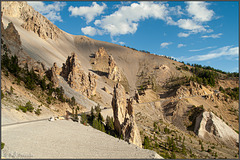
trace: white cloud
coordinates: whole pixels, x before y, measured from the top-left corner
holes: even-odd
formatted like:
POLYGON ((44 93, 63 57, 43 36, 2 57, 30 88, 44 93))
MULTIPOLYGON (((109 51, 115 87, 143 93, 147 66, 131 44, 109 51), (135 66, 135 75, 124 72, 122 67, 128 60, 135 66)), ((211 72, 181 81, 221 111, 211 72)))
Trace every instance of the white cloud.
POLYGON ((68 9, 69 12, 71 12, 71 16, 84 16, 86 18, 87 22, 88 23, 94 20, 95 17, 103 13, 104 9, 107 7, 105 3, 102 3, 102 6, 97 4, 96 2, 93 2, 91 6, 90 7, 86 6, 76 7, 70 6, 68 9))
POLYGON ((177 48, 178 46, 178 48, 185 47, 187 45, 183 44, 178 44, 177 48))
POLYGON ((209 10, 207 7, 209 4, 205 2, 199 1, 190 1, 185 3, 187 3, 187 5, 186 9, 191 16, 193 16, 193 19, 196 21, 204 22, 209 21, 211 20, 214 14, 214 11, 213 10, 209 10))
POLYGON ((94 28, 90 26, 88 26, 84 28, 81 28, 81 31, 86 35, 88 35, 93 36, 97 34, 97 29, 94 28))
POLYGON ((191 52, 196 52, 208 49, 215 48, 217 47, 215 46, 212 46, 208 47, 199 49, 189 50, 191 52))
POLYGON ((178 37, 187 37, 191 34, 187 33, 180 32, 179 34, 178 32, 178 37))
POLYGON ((177 6, 173 7, 169 7, 169 14, 174 15, 178 15, 179 16, 185 14, 182 12, 184 12, 182 8, 180 7, 182 6, 177 6))
POLYGON ((167 24, 171 25, 175 25, 182 29, 187 30, 187 33, 183 33, 183 32, 178 33, 178 37, 187 37, 192 34, 195 34, 201 32, 206 32, 208 33, 213 31, 212 29, 208 29, 204 28, 209 26, 206 26, 205 27, 199 22, 197 22, 191 19, 179 19, 177 22, 173 21, 171 17, 168 17, 166 18, 167 24))
MULTIPOLYGON (((184 30, 178 34, 178 37, 187 37, 192 34, 196 34, 201 32, 206 33, 214 32, 209 26, 205 24, 208 21, 212 20, 214 13, 213 11, 208 9, 207 7, 210 3, 202 2, 186 2, 186 8, 182 10, 181 6, 169 7, 169 4, 165 2, 155 2, 139 1, 141 2, 127 3, 122 3, 121 5, 115 6, 116 11, 109 15, 101 16, 103 17, 94 21, 94 27, 100 31, 105 34, 110 34, 112 40, 114 36, 129 34, 134 34, 137 30, 139 26, 139 22, 150 18, 154 18, 156 20, 160 20, 164 21, 168 25, 172 25, 177 26, 184 30), (180 18, 183 14, 185 18, 180 18)), ((75 16, 80 15, 85 17, 88 23, 92 21, 96 17, 97 11, 95 10, 90 10, 98 3, 93 2, 91 7, 69 7, 69 11, 75 16)), ((105 7, 103 2, 102 10, 97 13, 101 14, 106 6, 105 7)))
POLYGON ((186 30, 191 30, 193 32, 197 32, 206 31, 206 29, 200 24, 199 24, 196 22, 190 19, 179 19, 177 22, 179 27, 186 30))
POLYGON ((41 1, 27 1, 27 3, 31 6, 37 11, 43 15, 51 21, 53 22, 57 21, 62 22, 62 17, 61 19, 60 11, 64 8, 62 7, 66 6, 66 2, 55 2, 51 4, 45 5, 47 4, 43 4, 45 3, 41 1))
POLYGON ((220 48, 212 51, 207 54, 203 55, 198 55, 192 56, 188 58, 180 58, 183 59, 186 61, 204 61, 217 58, 224 56, 227 56, 225 57, 229 58, 229 56, 234 57, 239 55, 239 47, 236 47, 227 46, 220 48))
POLYGON ((163 48, 167 48, 167 46, 172 44, 172 42, 164 42, 159 45, 163 48))
POLYGON ((215 34, 200 36, 203 38, 221 38, 219 37, 223 34, 221 33, 217 34, 215 34))
POLYGON ((120 7, 117 11, 110 15, 104 17, 103 19, 94 21, 96 22, 93 23, 104 30, 112 36, 114 36, 124 34, 132 34, 136 32, 137 31, 138 23, 141 19, 142 20, 150 18, 160 19, 164 20, 167 14, 168 13, 167 8, 164 3, 144 2, 140 2, 138 3, 133 3, 129 6, 124 6, 120 7))

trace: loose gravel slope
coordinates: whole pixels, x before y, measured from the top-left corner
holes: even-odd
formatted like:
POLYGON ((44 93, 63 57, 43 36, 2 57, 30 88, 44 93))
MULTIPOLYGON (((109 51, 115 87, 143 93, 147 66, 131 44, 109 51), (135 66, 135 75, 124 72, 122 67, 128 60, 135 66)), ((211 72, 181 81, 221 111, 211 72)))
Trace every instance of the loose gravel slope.
POLYGON ((152 158, 161 158, 159 155, 152 151, 140 148, 136 146, 108 135, 93 128, 89 126, 85 126, 81 124, 75 122, 63 120, 54 121, 52 122, 45 120, 46 121, 34 122, 26 124, 22 124, 2 127, 2 140, 5 144, 5 147, 2 151, 2 156, 6 158, 105 158, 152 158))

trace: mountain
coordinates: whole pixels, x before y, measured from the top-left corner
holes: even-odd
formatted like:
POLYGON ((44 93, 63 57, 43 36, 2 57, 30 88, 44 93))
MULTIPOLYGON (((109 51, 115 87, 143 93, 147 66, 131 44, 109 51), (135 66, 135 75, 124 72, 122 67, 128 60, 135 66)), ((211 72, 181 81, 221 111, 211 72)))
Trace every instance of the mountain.
MULTIPOLYGON (((164 56, 147 53, 131 48, 92 39, 85 36, 68 34, 59 28, 25 2, 10 1, 12 2, 1 2, 2 19, 1 28, 2 33, 1 42, 2 63, 1 70, 2 77, 1 79, 3 124, 7 124, 24 121, 64 115, 68 113, 74 118, 74 113, 85 112, 88 116, 89 124, 98 129, 107 132, 111 135, 118 136, 130 143, 136 144, 141 147, 140 141, 143 148, 153 150, 164 158, 174 158, 174 154, 178 158, 237 158, 239 140, 238 135, 239 125, 238 86, 239 80, 238 75, 225 73, 206 66, 185 64, 164 56), (24 113, 22 109, 27 106, 29 100, 37 114, 41 109, 40 115, 29 112, 24 113), (115 130, 111 128, 109 117, 113 118, 115 130), (100 106, 100 114, 96 106, 100 106), (94 122, 93 116, 99 120, 94 122), (94 115, 92 107, 96 109, 94 115), (221 131, 224 127, 228 131, 221 131), (117 88, 121 88, 120 92, 117 88)), ((149 157, 151 153, 149 153, 141 158, 149 157)), ((9 144, 9 150, 13 147, 9 144)), ((144 153, 144 149, 139 149, 144 153)))

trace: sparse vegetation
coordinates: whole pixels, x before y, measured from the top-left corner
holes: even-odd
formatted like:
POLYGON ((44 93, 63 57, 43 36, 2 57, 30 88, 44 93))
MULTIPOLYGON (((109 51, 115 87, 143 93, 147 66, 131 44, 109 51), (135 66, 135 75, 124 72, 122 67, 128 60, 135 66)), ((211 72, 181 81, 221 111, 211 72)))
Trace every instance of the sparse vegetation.
POLYGON ((226 94, 231 97, 231 99, 235 100, 239 100, 239 87, 236 87, 232 89, 230 88, 223 89, 220 85, 219 90, 220 91, 225 94, 226 94))
POLYGON ((38 115, 40 115, 42 110, 42 109, 39 108, 35 110, 35 114, 38 115))
POLYGON ((144 137, 144 142, 143 143, 144 149, 150 149, 150 146, 149 137, 147 136, 144 137))
POLYGON ((5 98, 4 97, 4 94, 2 90, 1 91, 1 99, 5 98))
POLYGON ((31 112, 33 112, 34 108, 32 105, 33 104, 29 101, 24 105, 26 106, 19 105, 18 108, 15 109, 19 111, 20 110, 25 113, 28 111, 31 112))
POLYGON ((87 118, 87 117, 85 113, 82 113, 81 116, 81 122, 82 124, 87 125, 87 121, 88 123, 87 118))
POLYGON ((5 144, 6 143, 1 142, 1 150, 4 148, 5 144))

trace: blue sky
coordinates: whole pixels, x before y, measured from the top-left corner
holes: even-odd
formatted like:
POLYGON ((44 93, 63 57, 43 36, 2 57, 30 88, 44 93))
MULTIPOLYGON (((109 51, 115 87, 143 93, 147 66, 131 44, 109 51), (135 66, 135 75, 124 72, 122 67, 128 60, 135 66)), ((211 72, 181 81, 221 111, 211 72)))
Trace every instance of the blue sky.
POLYGON ((134 1, 125 2, 117 1, 108 2, 80 1, 79 2, 65 1, 67 2, 59 1, 50 2, 38 1, 36 2, 28 2, 33 8, 41 13, 45 16, 61 29, 71 34, 78 35, 85 35, 91 38, 127 46, 141 50, 145 50, 155 54, 170 56, 186 63, 195 63, 213 67, 228 72, 239 72, 239 2, 203 1, 170 2, 152 1, 154 2, 134 1))

